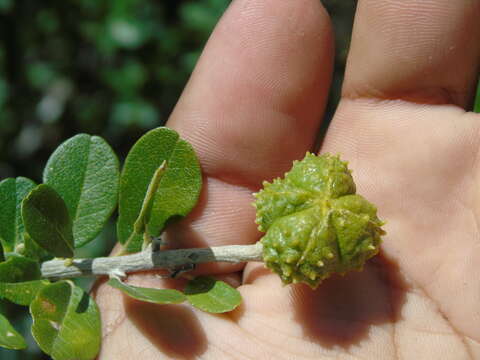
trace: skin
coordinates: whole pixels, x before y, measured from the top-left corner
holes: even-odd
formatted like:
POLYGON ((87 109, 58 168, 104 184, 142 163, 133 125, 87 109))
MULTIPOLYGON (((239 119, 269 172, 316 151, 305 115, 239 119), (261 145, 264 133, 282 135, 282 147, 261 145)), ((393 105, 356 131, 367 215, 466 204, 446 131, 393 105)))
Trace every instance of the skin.
MULTIPOLYGON (((315 292, 306 286, 282 286, 279 278, 258 264, 205 266, 197 271, 216 275, 238 285, 244 300, 240 308, 226 315, 208 315, 184 305, 159 306, 126 299, 116 290, 100 283, 95 293, 102 313, 104 336, 100 359, 398 359, 480 359, 480 181, 479 176, 480 116, 467 111, 471 106, 480 60, 479 0, 359 0, 341 102, 321 145, 321 152, 339 153, 350 163, 359 193, 378 206, 380 218, 387 220, 381 254, 367 264, 364 271, 328 279, 315 292)), ((216 28, 168 124, 196 147, 205 175, 205 186, 200 203, 192 215, 169 231, 169 239, 180 247, 254 243, 261 235, 255 227, 251 193, 258 190, 262 180, 280 176, 313 145, 322 118, 332 72, 333 38, 328 16, 318 0, 235 0, 216 28)), ((147 286, 179 286, 174 282, 167 283, 151 274, 129 276, 130 283, 147 286)))

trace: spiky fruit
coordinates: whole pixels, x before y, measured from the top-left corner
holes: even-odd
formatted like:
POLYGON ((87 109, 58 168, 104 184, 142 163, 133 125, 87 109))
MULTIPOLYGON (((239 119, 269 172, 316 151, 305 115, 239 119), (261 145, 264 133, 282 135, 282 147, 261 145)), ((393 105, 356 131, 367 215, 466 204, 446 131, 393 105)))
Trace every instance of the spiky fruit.
POLYGON ((260 231, 267 232, 261 240, 263 247, 263 256, 266 266, 278 274, 285 284, 303 282, 314 288, 324 279, 335 273, 343 274, 351 270, 361 270, 366 260, 377 254, 381 240, 383 222, 378 219, 376 207, 360 195, 355 194, 356 190, 354 182, 346 162, 341 161, 339 157, 328 154, 317 156, 308 152, 302 161, 295 161, 292 168, 283 179, 277 178, 272 183, 264 182, 264 189, 255 195, 256 199, 254 205, 257 210, 256 222, 260 231))

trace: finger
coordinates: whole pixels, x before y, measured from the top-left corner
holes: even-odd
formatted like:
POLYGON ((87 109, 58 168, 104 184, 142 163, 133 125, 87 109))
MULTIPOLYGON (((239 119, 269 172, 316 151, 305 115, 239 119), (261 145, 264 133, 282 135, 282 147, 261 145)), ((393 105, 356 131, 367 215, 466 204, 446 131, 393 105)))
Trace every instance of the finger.
POLYGON ((480 2, 465 0, 426 0, 422 1, 410 0, 403 1, 391 0, 360 0, 358 4, 343 91, 343 95, 350 98, 369 97, 406 100, 423 103, 455 104, 464 107, 471 101, 478 74, 480 55, 480 27, 477 22, 480 15, 480 2))
POLYGON ((291 1, 287 0, 238 0, 233 2, 213 33, 183 94, 168 123, 192 143, 200 158, 204 172, 210 176, 235 184, 244 184, 255 187, 263 180, 275 176, 289 167, 292 160, 296 159, 312 146, 326 100, 330 81, 332 64, 332 36, 328 16, 318 0, 291 1))
MULTIPOLYGON (((328 16, 318 0, 264 0, 260 1, 238 0, 233 2, 213 33, 185 90, 168 123, 193 145, 199 157, 205 177, 204 188, 200 203, 193 214, 184 221, 171 228, 168 234, 172 244, 179 247, 199 247, 254 243, 259 236, 254 220, 252 189, 257 189, 263 180, 280 175, 290 167, 293 160, 303 156, 314 142, 327 96, 332 66, 332 35, 328 16)), ((208 269, 228 269, 234 272, 238 267, 214 266, 208 269)))

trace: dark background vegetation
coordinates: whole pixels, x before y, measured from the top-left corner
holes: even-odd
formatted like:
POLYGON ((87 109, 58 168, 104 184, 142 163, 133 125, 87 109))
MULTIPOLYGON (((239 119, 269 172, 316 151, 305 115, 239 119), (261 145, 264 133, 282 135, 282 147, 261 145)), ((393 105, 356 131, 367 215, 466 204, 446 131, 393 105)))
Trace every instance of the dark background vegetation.
MULTIPOLYGON (((135 0, 0 0, 0 180, 7 177, 25 176, 40 182, 43 167, 50 154, 61 142, 78 133, 96 134, 106 138, 122 159, 136 139, 148 130, 165 123, 179 96, 213 27, 230 2, 229 0, 179 0, 175 1, 135 0)), ((336 61, 332 95, 327 110, 327 117, 331 116, 337 104, 350 36, 355 4, 355 0, 325 0, 324 4, 332 16, 336 34, 336 61)), ((34 344, 29 334, 30 318, 23 308, 0 302, 0 311, 7 314, 16 328, 25 334, 30 345, 28 350, 15 352, 0 350, 0 360, 47 359, 34 344)), ((80 256, 99 256, 107 252, 114 239, 111 225, 96 243, 80 251, 80 256)))

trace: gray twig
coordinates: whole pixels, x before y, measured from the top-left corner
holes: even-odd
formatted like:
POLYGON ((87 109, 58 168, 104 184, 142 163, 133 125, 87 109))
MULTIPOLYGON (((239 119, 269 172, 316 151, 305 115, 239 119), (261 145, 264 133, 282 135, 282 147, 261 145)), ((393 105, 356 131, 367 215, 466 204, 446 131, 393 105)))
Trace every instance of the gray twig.
POLYGON ((42 277, 50 279, 63 279, 75 277, 82 277, 108 275, 115 271, 122 273, 130 273, 134 272, 158 269, 171 269, 183 265, 196 264, 210 262, 222 262, 237 263, 251 261, 262 261, 262 244, 259 242, 253 245, 235 245, 206 248, 200 248, 169 250, 155 250, 150 246, 141 252, 122 256, 106 257, 102 257, 91 259, 73 259, 72 265, 66 264, 65 260, 54 259, 43 263, 41 267, 42 277))

